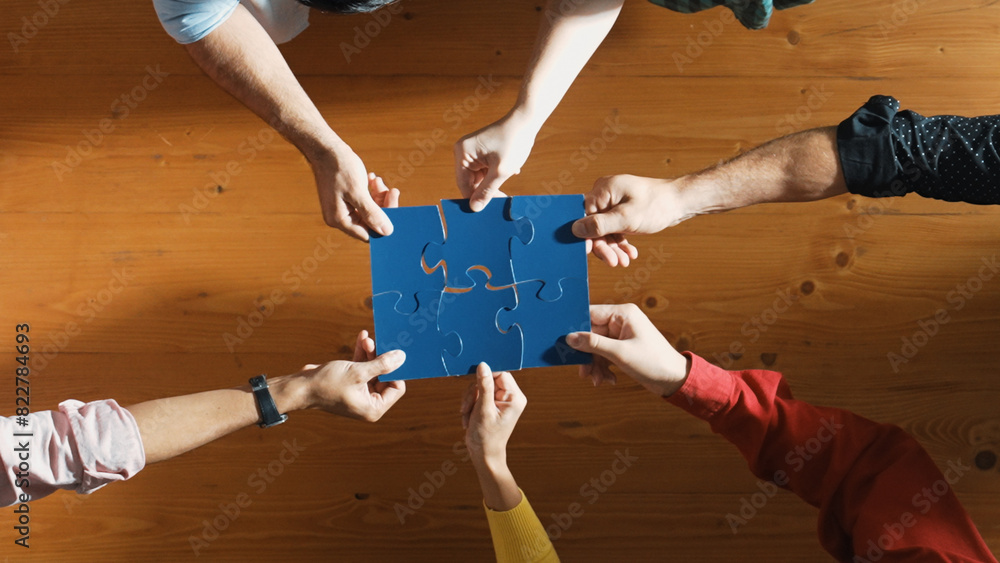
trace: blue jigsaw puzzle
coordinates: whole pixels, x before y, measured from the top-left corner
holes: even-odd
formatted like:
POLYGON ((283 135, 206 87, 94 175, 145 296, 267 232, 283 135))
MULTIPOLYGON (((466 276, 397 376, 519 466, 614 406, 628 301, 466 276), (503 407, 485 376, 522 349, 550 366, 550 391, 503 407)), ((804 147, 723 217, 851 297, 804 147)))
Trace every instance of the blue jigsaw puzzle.
POLYGON ((491 280, 483 270, 473 269, 468 272, 476 286, 465 292, 444 294, 439 317, 439 328, 443 331, 476 336, 463 340, 462 354, 444 358, 449 373, 460 374, 474 373, 479 362, 486 362, 494 371, 511 371, 521 369, 522 345, 521 330, 515 329, 504 333, 497 329, 497 313, 504 309, 511 309, 517 306, 517 293, 513 287, 495 288, 487 283, 491 280))
POLYGON ((509 217, 511 198, 494 198, 479 212, 470 211, 469 200, 442 200, 441 204, 448 236, 443 244, 432 242, 425 251, 424 259, 431 268, 439 268, 443 262, 447 278, 447 288, 473 288, 473 280, 468 274, 468 269, 476 267, 488 270, 491 284, 497 288, 515 284, 509 249, 510 239, 517 238, 526 244, 532 239, 532 224, 526 220, 512 221, 509 217))
POLYGON ((561 297, 555 301, 545 301, 536 297, 542 288, 543 282, 535 281, 517 284, 518 302, 514 309, 506 308, 497 313, 497 326, 502 330, 521 329, 522 345, 521 368, 591 363, 591 355, 569 347, 564 337, 573 332, 591 330, 589 310, 589 288, 586 280, 566 278, 554 284, 561 286, 561 297))
POLYGON ((523 245, 514 240, 510 240, 510 257, 516 283, 535 281, 544 282, 536 297, 545 301, 558 301, 562 293, 558 281, 565 278, 587 279, 587 262, 578 258, 586 255, 585 241, 572 234, 572 224, 583 215, 584 197, 580 195, 562 196, 536 196, 511 198, 510 215, 513 220, 520 221, 529 220, 532 226, 533 237, 523 245))
POLYGON ((582 195, 560 196, 519 196, 493 199, 484 210, 473 214, 466 200, 441 200, 442 213, 436 206, 385 209, 394 226, 393 234, 384 238, 373 233, 370 246, 376 350, 380 354, 393 349, 404 349, 408 358, 402 367, 379 380, 415 379, 472 373, 483 360, 496 371, 591 362, 590 356, 568 348, 564 337, 571 332, 590 329, 588 276, 585 242, 571 234, 571 224, 584 215, 582 195))
POLYGON ((376 327, 375 335, 376 349, 379 354, 398 349, 406 352, 406 360, 402 366, 388 375, 380 376, 380 381, 388 381, 446 376, 450 375, 444 362, 444 352, 454 356, 461 356, 463 346, 460 336, 456 333, 441 334, 438 327, 438 316, 443 291, 429 291, 416 293, 417 307, 413 312, 405 313, 398 310, 397 305, 402 299, 398 292, 385 293, 373 296, 372 302, 376 327))
POLYGON ((390 208, 384 210, 393 225, 393 234, 385 237, 371 231, 370 242, 370 252, 373 296, 394 291, 400 293, 401 298, 395 309, 402 313, 411 313, 417 309, 416 294, 423 291, 441 291, 444 286, 444 273, 440 271, 430 272, 424 268, 423 255, 425 247, 429 244, 442 244, 445 237, 438 206, 416 206, 418 207, 390 208))

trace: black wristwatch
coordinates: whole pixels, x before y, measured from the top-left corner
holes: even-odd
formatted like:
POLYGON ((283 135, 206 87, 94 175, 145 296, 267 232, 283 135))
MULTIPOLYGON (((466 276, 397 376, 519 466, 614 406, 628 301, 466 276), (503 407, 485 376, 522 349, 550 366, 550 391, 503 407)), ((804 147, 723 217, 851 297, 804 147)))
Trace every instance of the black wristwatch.
POLYGON ((249 381, 261 415, 261 421, 257 424, 262 428, 268 428, 285 422, 288 418, 287 414, 279 413, 274 400, 268 388, 265 373, 249 379, 249 381))

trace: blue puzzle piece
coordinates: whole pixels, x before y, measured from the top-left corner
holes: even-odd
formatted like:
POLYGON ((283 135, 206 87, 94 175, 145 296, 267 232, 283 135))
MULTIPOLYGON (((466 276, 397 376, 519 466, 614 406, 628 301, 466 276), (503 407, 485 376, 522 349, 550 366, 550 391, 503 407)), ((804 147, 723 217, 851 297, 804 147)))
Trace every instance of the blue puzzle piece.
POLYGON ((403 365, 392 373, 378 377, 380 381, 390 381, 449 376, 444 360, 443 352, 456 356, 462 355, 463 346, 460 335, 454 332, 442 333, 438 331, 438 317, 442 295, 441 291, 416 293, 417 308, 411 313, 402 313, 396 308, 405 300, 397 291, 373 296, 376 352, 381 354, 391 350, 402 349, 407 355, 403 365))
POLYGON ((544 301, 536 297, 542 288, 542 282, 534 281, 517 284, 518 304, 513 310, 505 309, 497 313, 497 325, 502 331, 519 326, 522 332, 522 368, 591 363, 591 354, 580 352, 568 346, 565 340, 566 335, 573 332, 591 330, 589 307, 589 288, 586 279, 562 279, 553 285, 561 285, 561 298, 555 301, 544 301))
MULTIPOLYGON (((545 282, 538 293, 538 298, 547 301, 560 300, 561 291, 557 281, 566 278, 588 279, 585 240, 572 235, 572 223, 584 216, 583 195, 560 195, 556 196, 516 196, 511 199, 510 216, 515 222, 529 220, 533 226, 531 240, 525 244, 510 240, 510 254, 515 283, 534 281, 545 282)), ((519 298, 524 299, 524 294, 520 294, 519 298)))
POLYGON ((491 285, 498 287, 513 285, 514 277, 511 265, 510 247, 511 239, 516 238, 525 244, 532 239, 532 228, 529 220, 514 221, 509 219, 510 198, 493 198, 482 211, 471 212, 468 200, 442 200, 441 204, 447 230, 447 238, 443 244, 430 243, 424 251, 424 258, 427 265, 436 270, 444 263, 448 288, 473 288, 472 278, 467 274, 469 269, 477 266, 488 270, 491 285))
POLYGON ((461 337, 463 345, 460 354, 445 355, 444 361, 450 374, 461 374, 474 373, 479 362, 486 362, 494 371, 521 369, 522 345, 521 330, 517 327, 505 334, 497 328, 496 317, 498 312, 505 308, 517 307, 517 295, 513 287, 489 289, 486 273, 480 270, 473 270, 468 273, 474 282, 474 287, 465 293, 445 293, 442 297, 438 325, 441 332, 457 332, 461 337))
POLYGON ((370 231, 370 253, 373 296, 389 292, 399 292, 401 296, 400 302, 394 306, 401 313, 412 313, 417 309, 416 294, 423 291, 441 291, 444 287, 444 274, 440 271, 428 273, 422 263, 424 248, 431 243, 440 244, 444 242, 444 231, 438 206, 420 206, 418 207, 388 208, 384 210, 395 228, 390 236, 382 236, 370 231))

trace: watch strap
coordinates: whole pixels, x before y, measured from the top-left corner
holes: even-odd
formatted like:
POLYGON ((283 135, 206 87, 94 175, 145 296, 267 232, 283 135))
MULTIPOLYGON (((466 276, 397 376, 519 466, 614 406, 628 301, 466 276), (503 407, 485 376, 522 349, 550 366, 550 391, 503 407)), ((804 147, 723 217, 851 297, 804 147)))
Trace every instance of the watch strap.
POLYGON ((287 414, 279 413, 277 406, 269 390, 265 374, 261 374, 250 379, 249 381, 261 415, 261 421, 257 424, 262 428, 268 428, 285 422, 288 418, 287 414))

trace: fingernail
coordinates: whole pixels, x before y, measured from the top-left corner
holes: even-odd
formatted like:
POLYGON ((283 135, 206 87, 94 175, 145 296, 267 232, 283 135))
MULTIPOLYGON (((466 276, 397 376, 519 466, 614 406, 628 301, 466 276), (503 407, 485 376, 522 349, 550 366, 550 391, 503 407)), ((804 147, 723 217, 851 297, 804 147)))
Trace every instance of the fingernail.
POLYGON ((573 223, 571 230, 574 235, 580 238, 585 238, 586 234, 584 227, 579 221, 573 223))
POLYGON ((566 336, 566 341, 570 346, 575 347, 579 345, 581 341, 581 336, 577 333, 572 333, 566 336))
POLYGON ((483 209, 484 205, 481 201, 475 200, 477 201, 471 201, 470 204, 470 208, 473 212, 477 212, 483 209))

